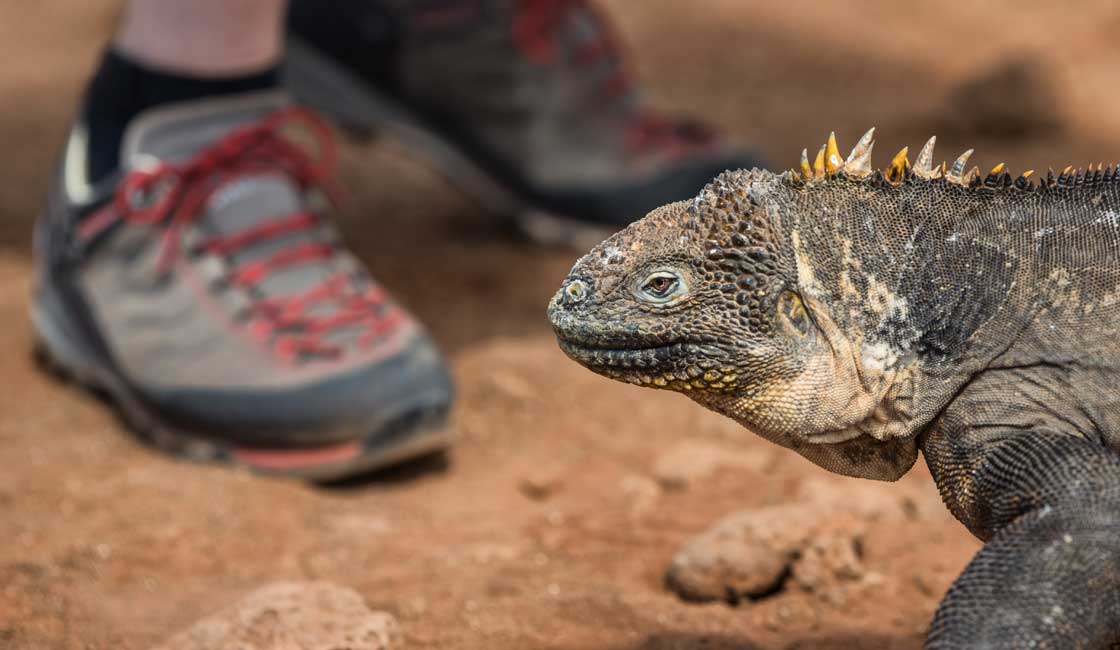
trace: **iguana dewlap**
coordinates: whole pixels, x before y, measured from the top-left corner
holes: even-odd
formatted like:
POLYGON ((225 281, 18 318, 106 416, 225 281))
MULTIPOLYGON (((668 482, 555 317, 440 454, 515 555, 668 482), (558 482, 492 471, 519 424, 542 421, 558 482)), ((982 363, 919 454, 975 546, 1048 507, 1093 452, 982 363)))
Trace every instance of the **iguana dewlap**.
POLYGON ((903 149, 883 172, 871 170, 872 132, 868 132, 845 161, 831 137, 812 165, 804 152, 800 169, 778 175, 762 170, 726 172, 692 200, 664 206, 599 245, 577 263, 548 308, 562 350, 595 372, 621 381, 679 392, 836 473, 885 480, 897 479, 923 454, 949 509, 987 544, 953 585, 934 618, 928 648, 1120 648, 1120 169, 1099 166, 1050 174, 1036 182, 1030 172, 1014 178, 1000 164, 986 176, 967 168, 968 151, 952 164, 933 165, 933 138, 911 166, 903 149))

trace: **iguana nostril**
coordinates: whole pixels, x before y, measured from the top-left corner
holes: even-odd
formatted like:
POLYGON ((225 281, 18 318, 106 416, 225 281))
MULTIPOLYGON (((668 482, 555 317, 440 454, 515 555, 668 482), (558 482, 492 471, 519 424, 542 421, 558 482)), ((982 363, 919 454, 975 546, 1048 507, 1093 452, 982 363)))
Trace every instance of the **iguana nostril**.
POLYGON ((567 285, 564 290, 564 302, 570 305, 576 305, 583 301, 587 296, 589 292, 587 284, 580 280, 574 280, 567 285))

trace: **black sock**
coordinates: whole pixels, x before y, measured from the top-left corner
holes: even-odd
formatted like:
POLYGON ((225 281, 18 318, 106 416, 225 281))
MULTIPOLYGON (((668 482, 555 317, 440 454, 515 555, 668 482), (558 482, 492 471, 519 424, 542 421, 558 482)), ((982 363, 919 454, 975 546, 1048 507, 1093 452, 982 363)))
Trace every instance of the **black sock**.
POLYGON ((119 163, 120 143, 128 123, 143 111, 164 104, 220 95, 265 90, 279 86, 278 68, 271 68, 261 72, 242 76, 219 78, 201 78, 160 71, 139 64, 112 50, 107 50, 86 91, 81 119, 88 127, 88 176, 91 182, 95 182, 115 170, 119 163))

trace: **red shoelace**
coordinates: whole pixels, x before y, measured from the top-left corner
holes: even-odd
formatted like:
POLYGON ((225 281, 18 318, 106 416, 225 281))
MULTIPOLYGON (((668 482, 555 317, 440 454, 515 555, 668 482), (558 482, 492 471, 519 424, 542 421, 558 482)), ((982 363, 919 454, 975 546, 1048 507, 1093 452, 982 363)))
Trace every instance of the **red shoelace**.
MULTIPOLYGON (((153 168, 133 170, 123 181, 109 207, 115 217, 140 225, 165 224, 158 265, 165 273, 182 254, 181 231, 204 213, 207 201, 219 188, 243 176, 279 173, 292 179, 303 191, 313 186, 323 188, 332 200, 338 193, 332 181, 337 155, 334 142, 325 123, 306 109, 291 107, 273 113, 260 122, 234 131, 182 163, 161 162, 153 168), (281 133, 283 128, 302 127, 314 138, 318 156, 314 157, 281 133)), ((367 282, 358 283, 348 273, 337 273, 301 293, 279 297, 257 296, 245 316, 245 329, 260 341, 272 341, 272 348, 282 359, 291 361, 308 355, 338 357, 343 349, 324 340, 328 333, 342 327, 361 327, 358 343, 366 346, 382 337, 402 321, 405 315, 389 301, 383 289, 367 282), (311 315, 312 308, 328 303, 335 307, 328 316, 311 315)), ((305 241, 282 247, 263 258, 232 265, 226 280, 231 287, 252 291, 272 273, 300 264, 319 262, 338 254, 336 247, 327 241, 305 241)), ((271 219, 238 232, 208 238, 195 251, 228 256, 262 242, 318 227, 319 216, 305 210, 271 219)))
MULTIPOLYGON (((595 22, 595 35, 581 43, 575 51, 576 63, 588 65, 605 58, 611 61, 615 71, 602 85, 603 96, 612 99, 631 94, 634 89, 634 82, 623 64, 618 41, 606 20, 585 0, 518 0, 513 25, 514 40, 518 48, 529 60, 541 65, 554 64, 561 52, 557 34, 574 10, 583 13, 595 22)), ((628 129, 626 143, 631 150, 641 151, 669 149, 670 155, 683 155, 698 147, 706 147, 714 142, 715 134, 699 123, 671 120, 643 107, 637 109, 628 129)))

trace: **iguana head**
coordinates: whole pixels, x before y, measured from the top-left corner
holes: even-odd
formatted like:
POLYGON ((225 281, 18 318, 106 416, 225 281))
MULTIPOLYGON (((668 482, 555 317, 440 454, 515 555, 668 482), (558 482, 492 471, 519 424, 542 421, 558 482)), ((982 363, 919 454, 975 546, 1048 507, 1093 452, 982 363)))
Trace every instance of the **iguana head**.
POLYGON ((762 435, 779 441, 792 437, 835 439, 846 426, 862 420, 869 405, 850 360, 838 357, 799 288, 794 246, 781 224, 783 208, 790 200, 788 184, 768 171, 726 172, 707 186, 695 200, 666 205, 603 242, 577 263, 548 308, 551 321, 563 352, 591 370, 620 381, 681 392, 705 406, 736 419, 762 435))
POLYGON ((842 249, 851 237, 827 224, 841 214, 900 213, 915 200, 902 183, 937 178, 938 186, 976 184, 978 172, 963 173, 967 155, 952 166, 932 167, 932 139, 912 169, 903 150, 883 173, 870 171, 871 131, 844 161, 831 137, 811 167, 804 152, 801 170, 778 174, 760 170, 726 172, 705 187, 695 199, 663 206, 602 243, 578 261, 549 305, 549 317, 563 351, 584 366, 607 377, 642 386, 677 391, 832 470, 852 475, 891 480, 909 468, 917 455, 913 429, 898 421, 891 399, 912 388, 904 355, 873 337, 873 333, 906 326, 905 306, 891 292, 889 279, 877 286, 873 268, 842 249), (816 262, 829 258, 828 269, 816 262))

